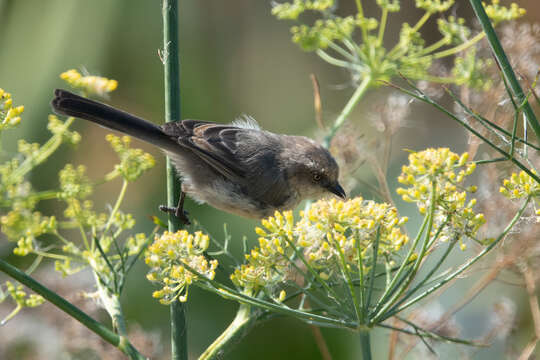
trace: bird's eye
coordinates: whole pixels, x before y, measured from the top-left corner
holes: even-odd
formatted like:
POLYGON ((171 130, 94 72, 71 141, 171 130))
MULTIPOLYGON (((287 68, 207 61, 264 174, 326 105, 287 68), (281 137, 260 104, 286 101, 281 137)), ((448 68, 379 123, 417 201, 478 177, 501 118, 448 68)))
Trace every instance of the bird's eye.
POLYGON ((321 175, 318 173, 314 173, 313 176, 313 180, 317 182, 321 180, 321 175))

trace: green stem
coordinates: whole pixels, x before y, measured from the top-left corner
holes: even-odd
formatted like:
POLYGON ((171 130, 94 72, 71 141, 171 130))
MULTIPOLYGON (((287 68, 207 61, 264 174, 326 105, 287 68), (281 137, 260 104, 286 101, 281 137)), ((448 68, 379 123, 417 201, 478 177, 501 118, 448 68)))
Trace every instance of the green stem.
POLYGON ((385 30, 387 21, 388 14, 388 10, 387 8, 383 8, 381 17, 378 35, 378 41, 379 45, 382 45, 384 37, 385 30))
POLYGON ((244 335, 246 327, 253 323, 256 317, 250 316, 251 305, 241 304, 234 319, 224 332, 211 344, 199 358, 200 360, 221 359, 227 348, 244 335))
POLYGON ((351 97, 343 109, 334 123, 328 134, 325 138, 323 144, 325 148, 329 147, 332 139, 343 124, 346 119, 350 114, 358 102, 362 97, 365 93, 371 84, 373 79, 368 75, 364 77, 364 78, 351 97))
POLYGON ((357 60, 354 55, 350 53, 337 44, 331 41, 329 43, 329 47, 333 49, 334 51, 342 56, 350 62, 355 63, 357 62, 357 60))
POLYGON ((126 338, 115 333, 102 324, 92 318, 75 306, 26 274, 3 260, 0 259, 0 270, 32 290, 63 311, 74 318, 100 337, 107 342, 118 348, 132 359, 142 360, 146 358, 137 351, 129 342, 126 338))
POLYGON ((369 275, 370 275, 369 284, 367 289, 366 300, 364 306, 364 322, 366 322, 371 302, 372 293, 375 288, 374 285, 375 273, 377 262, 377 258, 380 241, 380 225, 377 229, 376 237, 372 247, 372 264, 369 275))
POLYGON ((417 32, 427 21, 431 16, 433 14, 429 11, 426 11, 425 13, 419 20, 412 29, 411 32, 417 32))
POLYGON ((431 45, 428 46, 421 51, 420 54, 423 55, 429 54, 436 50, 437 50, 441 47, 446 45, 449 44, 450 40, 450 38, 446 37, 444 37, 439 40, 431 45))
POLYGON ((222 297, 228 299, 245 304, 252 305, 270 311, 301 319, 314 324, 324 324, 324 326, 352 329, 358 329, 359 324, 345 319, 332 318, 311 313, 292 309, 292 308, 250 296, 223 285, 215 280, 210 279, 199 273, 184 262, 182 266, 202 279, 204 279, 206 283, 198 281, 195 284, 205 290, 213 292, 222 297))
POLYGON ((467 49, 478 42, 479 41, 484 38, 485 33, 479 33, 472 38, 462 44, 459 45, 449 49, 441 51, 432 55, 427 55, 429 56, 433 56, 433 58, 437 59, 456 54, 462 51, 467 49))
POLYGON ((388 297, 391 296, 392 292, 394 289, 406 266, 410 264, 409 260, 414 252, 414 248, 415 249, 429 221, 429 215, 426 215, 420 228, 415 239, 398 270, 392 279, 390 283, 386 288, 375 307, 374 313, 377 313, 384 304, 388 297))
MULTIPOLYGON (((163 57, 164 71, 165 115, 165 122, 171 122, 181 120, 180 107, 180 75, 179 52, 178 31, 179 27, 178 18, 178 0, 163 0, 162 5, 163 29, 163 45, 164 53, 163 57)), ((170 306, 171 328, 171 358, 174 360, 188 360, 187 341, 187 328, 184 304, 176 301, 170 306)), ((167 178, 167 202, 169 207, 174 207, 179 196, 180 192, 180 184, 170 158, 167 158, 167 164, 166 168, 167 178)), ((169 213, 168 218, 168 225, 169 231, 174 232, 178 231, 181 227, 180 220, 173 214, 169 213)))
POLYGON ((128 184, 128 181, 124 179, 123 182, 122 187, 110 215, 103 232, 103 237, 104 237, 108 235, 108 231, 110 227, 111 226, 115 216, 118 211, 123 200, 125 196, 128 184))
POLYGON ((436 272, 440 267, 446 259, 457 242, 458 241, 453 241, 448 245, 446 250, 438 261, 435 265, 423 279, 411 289, 395 304, 393 306, 389 311, 391 312, 397 308, 414 294, 418 290, 428 282, 428 280, 433 280, 432 278, 436 272))
POLYGON ((362 20, 361 31, 363 43, 367 40, 368 34, 366 26, 365 18, 362 4, 362 0, 355 0, 357 8, 357 14, 359 19, 364 20, 363 22, 362 20))
POLYGON ((17 304, 17 305, 13 311, 7 315, 4 319, 0 320, 0 326, 4 326, 5 325, 15 316, 19 313, 22 308, 23 308, 21 304, 17 304))
MULTIPOLYGON (((355 244, 356 246, 358 261, 359 276, 360 298, 360 303, 361 309, 360 316, 359 320, 361 324, 365 324, 365 315, 366 311, 365 300, 364 277, 362 254, 360 245, 360 241, 357 240, 355 244)), ((356 234, 356 239, 360 239, 357 229, 356 234)))
POLYGON ((481 0, 469 0, 482 27, 485 33, 502 72, 507 80, 519 103, 524 103, 523 111, 529 124, 535 133, 538 141, 540 141, 540 124, 527 100, 523 91, 508 59, 501 45, 499 40, 482 4, 481 0))
MULTIPOLYGON (((338 252, 341 263, 341 271, 343 275, 347 282, 349 288, 349 292, 354 305, 355 314, 358 321, 361 322, 363 309, 361 308, 356 295, 356 291, 351 278, 350 269, 345 259, 345 257, 338 240, 333 237, 334 246, 338 252)), ((363 289, 360 290, 363 291, 363 289)))
POLYGON ((53 259, 60 260, 67 260, 72 258, 69 256, 58 254, 45 252, 43 251, 33 249, 32 252, 33 253, 39 256, 53 259))
POLYGON ((355 69, 355 66, 350 62, 338 59, 330 55, 326 52, 320 49, 316 50, 317 55, 323 60, 335 66, 341 67, 353 70, 355 69))
MULTIPOLYGON (((516 136, 513 130, 512 133, 499 126, 495 123, 489 120, 465 105, 454 93, 447 88, 445 88, 446 91, 454 100, 465 112, 473 117, 477 120, 487 129, 491 131, 496 135, 502 138, 506 141, 509 141, 501 136, 497 131, 502 133, 507 136, 510 137, 516 141, 520 142, 527 146, 534 148, 536 150, 540 150, 540 147, 537 146, 528 142, 524 139, 516 136)), ((514 119, 520 112, 516 105, 514 115, 514 119)), ((514 151, 510 151, 509 155, 512 157, 514 151)), ((510 100, 514 103, 512 98, 510 96, 510 100)), ((516 121, 513 125, 517 125, 516 121)))
POLYGON ((362 353, 362 360, 371 360, 372 358, 371 350, 370 335, 370 331, 372 330, 360 330, 359 332, 361 349, 362 353))
POLYGON ((127 336, 127 329, 122 310, 118 294, 111 293, 108 289, 104 287, 101 281, 96 276, 95 281, 97 285, 99 297, 105 309, 111 318, 114 330, 121 336, 127 336))
POLYGON ((425 256, 428 246, 433 226, 435 210, 436 196, 436 182, 432 180, 430 198, 430 207, 428 217, 428 221, 424 239, 420 253, 418 255, 411 272, 406 276, 404 281, 399 284, 397 290, 391 298, 385 302, 383 298, 381 302, 383 305, 380 310, 375 315, 371 321, 376 324, 378 321, 391 306, 396 302, 409 286, 418 270, 425 256))
POLYGON ((540 177, 536 173, 532 171, 514 157, 513 157, 494 143, 477 131, 466 122, 430 98, 412 83, 408 81, 409 85, 416 91, 410 91, 393 84, 389 84, 393 87, 421 101, 433 106, 451 118, 456 121, 470 132, 482 140, 493 149, 501 154, 518 167, 530 176, 536 181, 540 183, 540 177))
POLYGON ((12 197, 8 199, 0 201, 0 207, 7 207, 12 206, 13 202, 20 200, 30 200, 38 202, 44 200, 56 199, 61 192, 57 190, 46 190, 48 191, 37 192, 30 194, 27 196, 22 196, 12 197))

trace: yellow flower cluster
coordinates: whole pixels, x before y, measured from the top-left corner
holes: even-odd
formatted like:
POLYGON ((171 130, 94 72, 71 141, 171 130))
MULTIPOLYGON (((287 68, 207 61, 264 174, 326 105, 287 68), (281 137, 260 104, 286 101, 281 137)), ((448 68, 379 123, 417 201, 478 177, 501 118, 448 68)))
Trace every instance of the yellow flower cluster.
POLYGON ((21 211, 18 209, 7 212, 9 213, 0 217, 0 229, 7 238, 13 241, 17 241, 17 246, 13 251, 15 255, 24 256, 34 250, 34 243, 36 238, 46 233, 51 233, 55 231, 57 227, 57 222, 54 216, 50 217, 44 216, 39 212, 21 211))
POLYGON ((288 258, 291 254, 292 250, 290 246, 293 240, 293 233, 294 221, 292 211, 286 211, 282 213, 276 211, 274 217, 270 217, 262 220, 262 225, 264 229, 257 227, 254 231, 260 236, 258 240, 259 246, 251 250, 250 254, 244 255, 248 264, 244 264, 231 275, 231 279, 235 285, 244 289, 244 291, 254 295, 262 288, 267 287, 273 288, 277 284, 281 282, 285 279, 289 265, 288 258))
MULTIPOLYGON (((472 209, 476 203, 475 198, 467 202, 467 192, 475 193, 476 185, 465 188, 462 184, 467 176, 474 172, 476 167, 475 163, 467 163, 468 154, 464 153, 460 156, 452 152, 448 148, 430 149, 409 154, 409 165, 402 168, 402 173, 398 178, 399 182, 409 187, 405 188, 398 188, 397 193, 401 195, 403 200, 416 203, 421 214, 425 214, 430 207, 432 200, 435 202, 434 224, 438 226, 447 223, 441 237, 444 240, 450 239, 461 240, 463 234, 471 237, 475 236, 480 226, 486 223, 483 214, 475 214, 472 209), (432 190, 435 197, 432 199, 432 190)), ((461 242, 461 249, 466 248, 461 242)))
POLYGON ((6 287, 8 292, 12 298, 19 306, 24 307, 35 307, 41 305, 45 300, 41 295, 33 294, 28 295, 24 290, 23 285, 20 284, 16 285, 7 280, 6 287))
POLYGON ((74 198, 66 198, 67 207, 64 211, 64 217, 77 221, 76 222, 84 227, 91 227, 102 228, 107 221, 107 214, 103 213, 97 213, 93 208, 93 202, 90 200, 81 200, 74 198))
POLYGON ((315 203, 306 213, 302 214, 303 218, 296 224, 297 245, 304 249, 304 255, 311 265, 316 268, 330 270, 336 266, 342 253, 348 265, 354 266, 358 265, 358 254, 359 250, 365 264, 369 263, 368 250, 379 235, 379 254, 391 255, 400 249, 402 245, 408 242, 408 237, 400 231, 400 227, 409 220, 405 217, 399 218, 396 209, 389 204, 363 200, 360 196, 345 202, 334 199, 326 201, 322 200, 315 203))
MULTIPOLYGON (((256 233, 260 236, 259 245, 246 255, 247 263, 238 268, 231 277, 232 281, 247 292, 253 295, 263 287, 274 292, 278 284, 286 279, 294 256, 302 256, 310 267, 318 271, 321 278, 326 281, 338 268, 343 257, 351 271, 358 268, 358 252, 363 258, 364 263, 369 264, 370 248, 379 235, 379 253, 390 256, 408 241, 408 237, 398 228, 406 222, 408 218, 399 218, 396 209, 387 204, 379 204, 372 201, 365 201, 359 197, 345 202, 334 199, 317 201, 306 213, 301 213, 302 219, 295 223, 291 212, 276 212, 274 216, 261 221, 264 228, 256 228, 256 233)), ((282 290, 276 300, 284 298, 285 294, 282 290)))
POLYGON ((141 149, 136 149, 130 148, 131 138, 128 136, 122 136, 121 138, 111 134, 107 134, 106 139, 119 157, 121 162, 114 168, 128 181, 135 181, 145 171, 151 168, 155 165, 155 161, 151 154, 146 153, 141 149))
POLYGON ((13 106, 13 102, 11 94, 7 92, 0 88, 0 131, 7 129, 12 128, 18 125, 21 120, 20 116, 24 110, 24 106, 13 106))
POLYGON ((454 4, 455 0, 416 0, 416 7, 423 9, 428 12, 434 13, 439 12, 443 12, 447 10, 454 4))
POLYGON ((490 5, 485 6, 485 10, 488 17, 492 20, 495 25, 503 21, 515 20, 525 15, 527 11, 523 8, 521 8, 515 3, 511 3, 510 7, 500 6, 500 0, 492 0, 490 5))
MULTIPOLYGON (((510 199, 519 199, 529 197, 535 197, 540 196, 540 184, 534 179, 529 175, 522 170, 519 174, 513 173, 510 178, 503 181, 503 186, 501 186, 499 190, 502 194, 510 199)), ((533 173, 536 174, 536 173, 533 169, 533 173)))
POLYGON ((59 197, 66 199, 70 198, 83 199, 87 197, 92 193, 93 189, 90 179, 85 175, 86 168, 83 164, 75 168, 72 164, 67 164, 59 173, 59 178, 61 191, 59 197))
POLYGON ((110 79, 103 77, 95 76, 87 75, 89 76, 84 76, 74 69, 71 69, 61 74, 60 78, 64 80, 71 86, 74 88, 79 89, 89 94, 95 94, 100 96, 104 96, 105 94, 114 91, 117 87, 119 83, 115 80, 110 79))
POLYGON ((334 0, 295 0, 291 3, 275 3, 272 8, 272 14, 275 15, 280 19, 285 19, 296 20, 299 16, 299 15, 308 10, 322 11, 326 10, 334 5, 334 0))
POLYGON ((150 245, 145 255, 145 262, 151 269, 147 276, 150 281, 158 282, 162 285, 161 289, 154 292, 153 297, 158 298, 162 304, 169 304, 177 299, 184 303, 187 299, 189 285, 198 280, 198 276, 183 265, 186 265, 208 279, 213 279, 215 275, 215 270, 218 265, 217 260, 208 261, 202 253, 209 247, 209 237, 201 232, 191 234, 184 230, 173 233, 166 231, 160 236, 156 236, 154 243, 150 245))
MULTIPOLYGON (((407 189, 403 188, 398 188, 397 193, 402 196, 403 200, 409 202, 416 202, 421 213, 425 213, 430 201, 431 184, 435 183, 437 187, 437 196, 453 195, 460 183, 475 170, 475 163, 466 163, 469 155, 465 153, 460 156, 452 152, 447 148, 443 148, 435 149, 431 148, 420 152, 414 152, 409 155, 409 166, 402 166, 402 174, 398 177, 398 181, 402 184, 410 186, 407 189)), ((467 190, 474 192, 476 188, 472 187, 467 190)))
POLYGON ((81 139, 81 135, 77 132, 68 130, 69 126, 74 118, 69 118, 64 122, 59 119, 56 115, 50 114, 48 117, 48 123, 47 127, 54 135, 58 135, 62 136, 62 141, 74 145, 79 143, 81 139))

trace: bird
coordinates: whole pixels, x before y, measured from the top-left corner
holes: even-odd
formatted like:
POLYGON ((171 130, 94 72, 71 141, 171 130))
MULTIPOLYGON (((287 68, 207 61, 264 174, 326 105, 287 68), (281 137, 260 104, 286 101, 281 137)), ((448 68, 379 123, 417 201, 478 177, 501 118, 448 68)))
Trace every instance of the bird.
POLYGON ((56 89, 51 103, 54 113, 88 120, 102 126, 134 137, 158 147, 170 158, 182 182, 178 207, 159 206, 162 211, 173 213, 188 225, 189 220, 183 208, 186 194, 199 203, 206 203, 220 210, 249 218, 261 219, 272 216, 275 212, 294 209, 304 199, 315 200, 330 194, 345 199, 347 195, 339 182, 339 166, 328 150, 308 137, 272 133, 261 129, 251 117, 245 117, 226 124, 188 119, 158 125, 103 103, 83 97, 62 89, 56 89))

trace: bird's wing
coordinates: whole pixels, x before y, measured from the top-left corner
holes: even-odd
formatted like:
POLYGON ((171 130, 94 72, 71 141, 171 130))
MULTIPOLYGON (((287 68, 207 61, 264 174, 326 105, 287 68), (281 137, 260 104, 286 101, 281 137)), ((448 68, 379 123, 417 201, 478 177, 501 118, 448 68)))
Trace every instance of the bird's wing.
POLYGON ((241 132, 250 131, 239 127, 218 124, 214 123, 194 120, 183 120, 183 121, 167 123, 161 127, 165 134, 176 139, 179 144, 191 150, 209 165, 226 178, 238 184, 243 185, 247 184, 246 180, 247 170, 239 166, 241 154, 238 153, 237 141, 241 132))
POLYGON ((273 138, 256 129, 194 120, 185 120, 181 121, 168 123, 162 126, 163 132, 177 140, 179 144, 191 150, 215 170, 229 180, 243 187, 248 194, 254 199, 274 207, 279 207, 288 199, 289 189, 284 175, 277 166, 276 149, 277 144, 272 141, 273 138), (265 147, 273 147, 273 151, 264 151, 265 147))

